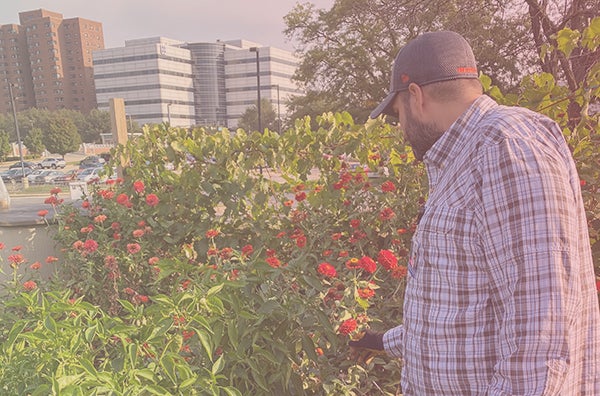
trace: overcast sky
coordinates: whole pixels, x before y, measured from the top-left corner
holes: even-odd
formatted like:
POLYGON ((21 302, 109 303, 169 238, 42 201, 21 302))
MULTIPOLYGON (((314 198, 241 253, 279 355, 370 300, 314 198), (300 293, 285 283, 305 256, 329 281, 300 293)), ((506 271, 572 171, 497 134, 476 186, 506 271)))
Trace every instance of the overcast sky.
MULTIPOLYGON (((298 0, 0 0, 0 24, 19 23, 18 13, 42 8, 47 10, 61 13, 64 18, 80 17, 103 23, 105 48, 122 47, 125 40, 161 36, 189 42, 213 42, 218 39, 223 40, 244 39, 265 45, 293 50, 293 43, 287 42, 283 33, 285 26, 283 17, 294 8, 298 0)), ((301 3, 311 2, 318 8, 330 9, 335 0, 300 0, 301 3)))

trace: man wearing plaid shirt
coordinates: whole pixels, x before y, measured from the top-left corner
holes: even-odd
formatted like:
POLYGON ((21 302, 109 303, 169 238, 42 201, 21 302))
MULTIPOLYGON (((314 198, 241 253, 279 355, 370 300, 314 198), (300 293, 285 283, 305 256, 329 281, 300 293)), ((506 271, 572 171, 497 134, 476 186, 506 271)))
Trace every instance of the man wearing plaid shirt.
POLYGON ((371 115, 389 114, 398 118, 417 159, 424 161, 429 177, 429 197, 413 238, 405 300, 403 324, 384 333, 369 332, 361 340, 351 342, 351 346, 383 350, 390 356, 403 358, 402 390, 405 395, 600 395, 600 313, 586 220, 580 190, 580 183, 572 157, 559 127, 547 117, 522 108, 501 106, 482 93, 475 61, 470 45, 458 34, 446 31, 423 34, 410 42, 400 51, 394 63, 390 93, 371 115))

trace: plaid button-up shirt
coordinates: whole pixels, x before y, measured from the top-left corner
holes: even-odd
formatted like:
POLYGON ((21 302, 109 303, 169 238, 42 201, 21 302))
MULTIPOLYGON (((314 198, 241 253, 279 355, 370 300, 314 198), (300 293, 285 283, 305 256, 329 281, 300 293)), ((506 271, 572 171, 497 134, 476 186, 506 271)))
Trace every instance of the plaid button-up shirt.
POLYGON ((586 220, 580 190, 580 182, 571 155, 559 128, 552 120, 526 109, 500 106, 487 96, 480 96, 426 154, 424 159, 430 182, 429 198, 413 239, 405 299, 403 324, 384 333, 384 346, 388 354, 405 359, 402 381, 404 395, 600 395, 600 313, 586 220))

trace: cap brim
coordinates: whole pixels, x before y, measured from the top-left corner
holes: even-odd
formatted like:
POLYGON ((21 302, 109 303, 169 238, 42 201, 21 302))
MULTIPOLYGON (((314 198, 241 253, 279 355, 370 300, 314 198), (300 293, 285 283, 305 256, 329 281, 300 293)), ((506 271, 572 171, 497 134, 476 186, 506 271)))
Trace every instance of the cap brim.
POLYGON ((392 103, 398 92, 390 92, 387 96, 370 114, 370 118, 376 118, 383 114, 388 115, 395 116, 392 107, 392 103))

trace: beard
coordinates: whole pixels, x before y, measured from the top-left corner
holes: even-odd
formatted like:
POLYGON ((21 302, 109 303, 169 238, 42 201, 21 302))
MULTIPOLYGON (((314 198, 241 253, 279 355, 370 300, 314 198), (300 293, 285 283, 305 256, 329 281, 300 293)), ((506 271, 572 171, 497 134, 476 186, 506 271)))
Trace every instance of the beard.
POLYGON ((416 159, 421 161, 426 153, 441 136, 445 131, 440 129, 435 123, 427 123, 417 120, 413 115, 408 102, 404 102, 405 118, 404 124, 402 125, 405 136, 413 150, 416 159))

